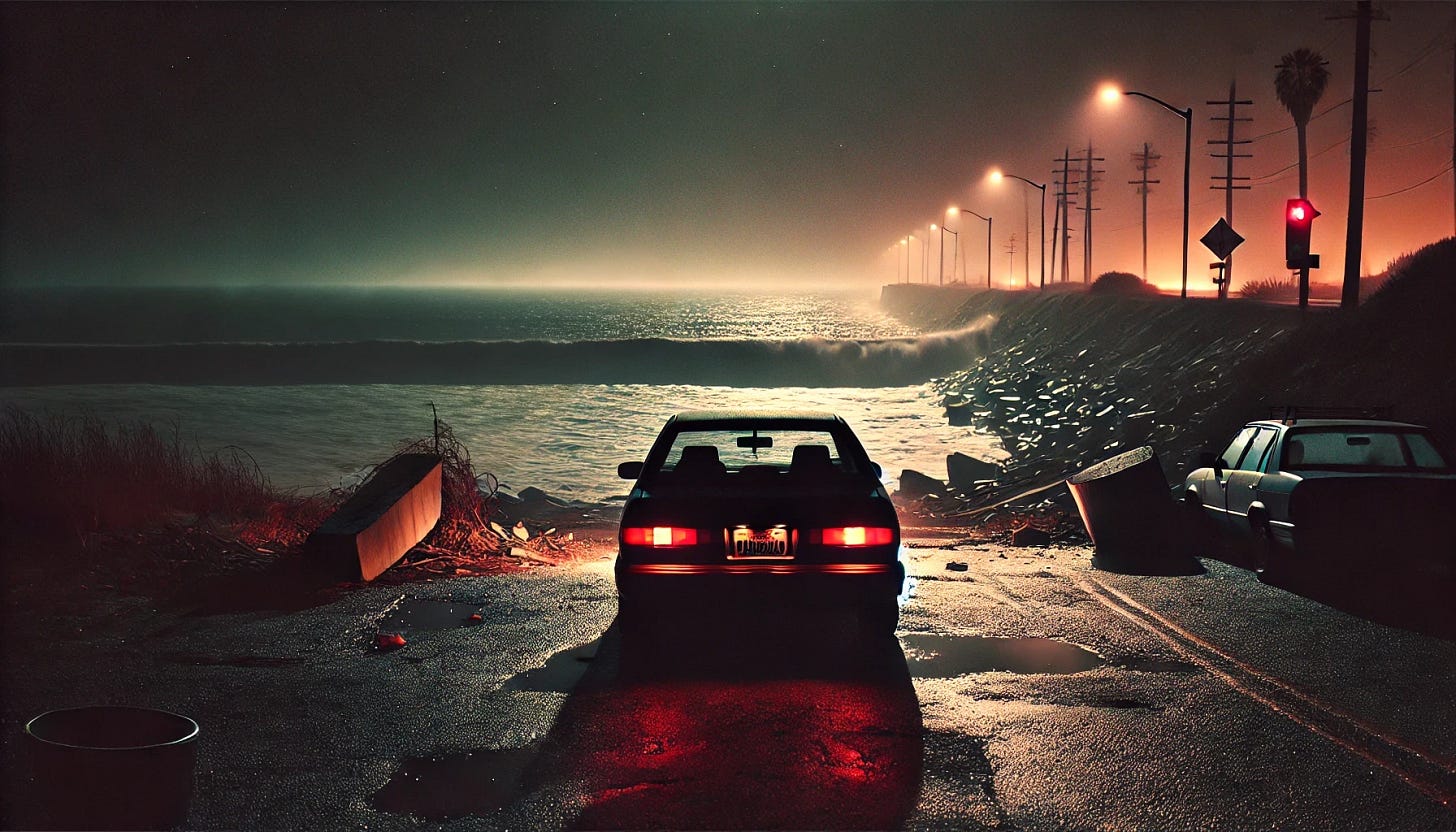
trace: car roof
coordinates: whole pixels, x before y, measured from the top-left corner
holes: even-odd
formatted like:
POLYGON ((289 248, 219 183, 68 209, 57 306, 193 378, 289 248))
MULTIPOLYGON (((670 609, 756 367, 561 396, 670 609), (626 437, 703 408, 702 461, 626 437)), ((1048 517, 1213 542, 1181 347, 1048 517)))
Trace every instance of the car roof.
POLYGON ((1341 428, 1366 428, 1427 430, 1423 426, 1402 422, 1383 420, 1349 419, 1298 419, 1287 422, 1275 419, 1254 421, 1248 424, 1270 427, 1303 428, 1307 427, 1320 428, 1336 427, 1341 428))
POLYGON ((843 423, 842 419, 833 413, 818 411, 772 410, 701 410, 680 412, 671 420, 676 427, 698 430, 750 428, 809 429, 815 428, 829 429, 843 423))

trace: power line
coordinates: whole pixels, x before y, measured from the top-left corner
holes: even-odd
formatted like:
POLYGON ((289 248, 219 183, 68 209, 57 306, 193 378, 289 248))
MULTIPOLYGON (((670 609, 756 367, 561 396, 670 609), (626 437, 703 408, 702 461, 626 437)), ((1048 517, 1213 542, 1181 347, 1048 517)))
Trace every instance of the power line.
POLYGON ((1390 150, 1401 149, 1418 145, 1434 140, 1452 132, 1454 128, 1448 128, 1444 130, 1423 139, 1399 145, 1377 147, 1373 150, 1390 150))
POLYGON ((1453 169, 1453 165, 1449 162, 1445 167, 1432 176, 1413 185, 1381 195, 1370 197, 1365 197, 1366 201, 1381 199, 1393 196, 1413 190, 1431 182, 1442 176, 1453 169))
MULTIPOLYGON (((1299 163, 1298 161, 1265 175, 1252 177, 1252 184, 1257 185, 1269 184, 1269 182, 1262 182, 1256 180, 1266 180, 1297 167, 1299 163)), ((1330 146, 1307 157, 1307 161, 1317 158, 1330 151, 1349 143, 1350 139, 1347 137, 1339 140, 1330 146)))
POLYGON ((1437 48, 1441 46, 1449 39, 1453 23, 1456 23, 1456 17, 1452 22, 1448 22, 1426 46, 1422 48, 1414 58, 1398 71, 1377 81, 1375 87, 1383 86, 1387 82, 1407 72, 1436 52, 1437 48))
MULTIPOLYGON (((1354 98, 1347 98, 1312 116, 1310 120, 1312 122, 1347 104, 1351 104, 1354 98)), ((1255 142, 1261 139, 1288 132, 1296 128, 1291 124, 1290 126, 1269 132, 1253 137, 1248 141, 1255 142)))
MULTIPOLYGON (((1414 59, 1405 66, 1376 83, 1377 87, 1404 74, 1435 52, 1437 47, 1441 45, 1449 36, 1449 30, 1453 24, 1449 23, 1432 40, 1428 45, 1420 50, 1414 59)), ((1311 122, 1322 117, 1347 104, 1351 104, 1354 98, 1347 98, 1330 106, 1311 117, 1311 122)), ((1291 131, 1296 128, 1292 125, 1287 127, 1254 136, 1249 140, 1252 142, 1291 131)), ((1326 51, 1327 47, 1319 50, 1321 55, 1326 51)))

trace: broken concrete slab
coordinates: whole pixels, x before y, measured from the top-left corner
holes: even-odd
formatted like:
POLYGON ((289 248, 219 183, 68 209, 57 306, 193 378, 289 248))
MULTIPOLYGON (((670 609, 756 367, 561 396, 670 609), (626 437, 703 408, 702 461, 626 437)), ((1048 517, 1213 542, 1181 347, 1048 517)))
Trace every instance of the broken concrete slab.
POLYGON ((403 454, 389 461, 310 535, 305 544, 306 550, 316 563, 331 573, 369 581, 388 569, 432 530, 441 516, 441 458, 432 454, 403 454))
POLYGON ((904 469, 899 479, 899 486, 898 495, 911 498, 923 497, 929 494, 943 492, 946 484, 912 469, 904 469))
POLYGON ((1013 529, 1011 536, 1011 545, 1019 547, 1042 547, 1050 545, 1051 537, 1049 533, 1028 524, 1023 524, 1013 529))
POLYGON ((959 452, 954 452, 945 457, 949 484, 960 492, 972 492, 978 482, 998 479, 1001 474, 1001 467, 996 464, 971 457, 959 452))

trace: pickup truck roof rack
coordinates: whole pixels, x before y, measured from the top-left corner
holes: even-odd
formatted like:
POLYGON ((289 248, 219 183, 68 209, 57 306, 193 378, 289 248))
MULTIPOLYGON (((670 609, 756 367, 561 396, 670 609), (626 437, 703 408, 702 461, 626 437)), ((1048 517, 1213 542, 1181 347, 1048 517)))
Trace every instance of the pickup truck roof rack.
POLYGON ((1390 418, 1391 408, 1384 406, 1361 407, 1357 406, 1312 406, 1279 405, 1270 407, 1270 415, 1287 424, 1292 425, 1302 418, 1307 419, 1325 418, 1334 419, 1365 419, 1386 420, 1390 418))

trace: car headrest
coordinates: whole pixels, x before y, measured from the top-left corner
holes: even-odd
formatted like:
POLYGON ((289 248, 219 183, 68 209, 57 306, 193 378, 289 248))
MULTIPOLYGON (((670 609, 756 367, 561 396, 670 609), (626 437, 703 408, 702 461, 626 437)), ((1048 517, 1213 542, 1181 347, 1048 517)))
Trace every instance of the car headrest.
POLYGON ((828 447, 824 445, 797 445, 793 450, 790 469, 791 472, 828 470, 832 469, 833 465, 828 447))
POLYGON ((673 470, 677 472, 698 473, 722 473, 726 470, 719 458, 718 447, 710 446, 686 446, 682 448, 680 459, 673 470))
POLYGON ((1300 439, 1293 439, 1289 441, 1286 453, 1286 464, 1292 466, 1296 466, 1303 463, 1305 454, 1305 445, 1300 439))

